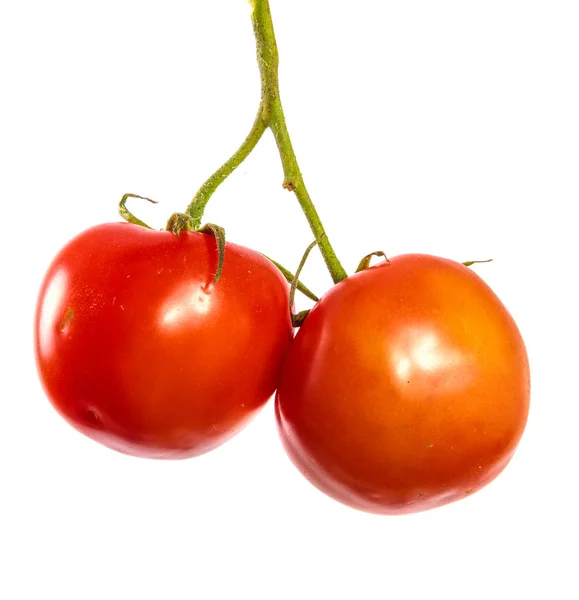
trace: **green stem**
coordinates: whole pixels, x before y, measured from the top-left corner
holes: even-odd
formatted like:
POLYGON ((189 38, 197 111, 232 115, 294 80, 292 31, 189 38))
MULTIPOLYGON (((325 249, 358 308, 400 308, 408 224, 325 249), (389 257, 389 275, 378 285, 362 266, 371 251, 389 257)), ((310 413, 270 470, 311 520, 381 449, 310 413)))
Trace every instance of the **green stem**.
POLYGON ((249 155, 255 147, 263 135, 268 126, 267 121, 263 118, 261 105, 253 125, 249 133, 243 143, 234 155, 206 180, 196 194, 186 210, 186 214, 191 217, 193 229, 197 229, 201 226, 201 222, 205 208, 209 200, 215 191, 219 186, 249 155))
POLYGON ((347 274, 337 257, 330 242, 304 182, 288 130, 280 97, 278 71, 279 57, 269 3, 269 0, 250 0, 253 9, 252 20, 256 42, 257 58, 261 79, 262 98, 254 125, 247 138, 237 152, 203 184, 186 211, 192 220, 193 228, 199 228, 205 207, 211 196, 217 188, 245 159, 252 151, 267 128, 271 129, 279 151, 284 173, 283 187, 289 191, 294 192, 316 239, 334 284, 346 278, 347 274))
POLYGON ((319 240, 319 247, 334 282, 334 284, 346 278, 347 274, 338 259, 330 242, 304 182, 293 147, 287 126, 280 95, 278 73, 279 57, 271 13, 268 0, 255 0, 252 20, 257 48, 257 57, 262 86, 262 104, 268 107, 267 114, 270 118, 269 125, 276 141, 284 171, 283 188, 294 192, 316 239, 319 240))

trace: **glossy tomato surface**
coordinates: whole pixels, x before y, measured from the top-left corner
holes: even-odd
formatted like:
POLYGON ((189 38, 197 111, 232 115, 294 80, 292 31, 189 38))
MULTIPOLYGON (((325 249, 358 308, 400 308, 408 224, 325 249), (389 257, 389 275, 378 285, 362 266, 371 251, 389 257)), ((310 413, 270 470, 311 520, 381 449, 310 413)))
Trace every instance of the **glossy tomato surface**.
POLYGON ((530 379, 526 349, 514 320, 492 290, 472 270, 456 262, 427 255, 403 255, 347 278, 329 291, 313 309, 295 338, 286 361, 276 399, 276 412, 282 441, 293 462, 314 485, 335 499, 360 510, 385 514, 401 514, 433 508, 468 496, 494 479, 509 462, 525 428, 529 407, 530 379))
POLYGON ((199 233, 181 233, 180 238, 167 231, 154 231, 126 223, 98 225, 77 236, 56 256, 44 280, 37 305, 35 342, 38 370, 47 395, 60 414, 82 433, 115 450, 138 456, 154 458, 186 458, 212 450, 239 431, 276 390, 281 365, 292 336, 288 305, 288 286, 279 271, 258 252, 227 242, 222 278, 213 284, 218 256, 214 237, 199 233))

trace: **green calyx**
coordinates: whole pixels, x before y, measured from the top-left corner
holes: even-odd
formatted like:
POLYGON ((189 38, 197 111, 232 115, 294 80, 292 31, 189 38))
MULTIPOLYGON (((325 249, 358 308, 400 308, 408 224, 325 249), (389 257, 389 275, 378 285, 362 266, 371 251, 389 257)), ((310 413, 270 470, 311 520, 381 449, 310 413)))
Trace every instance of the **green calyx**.
MULTIPOLYGON (((169 219, 166 226, 166 230, 174 234, 176 237, 180 237, 181 232, 189 232, 194 231, 199 233, 211 235, 215 238, 218 252, 218 267, 214 279, 214 283, 217 283, 221 277, 225 260, 225 248, 226 242, 224 229, 216 224, 208 223, 201 227, 195 227, 193 222, 190 216, 182 213, 173 213, 169 219)), ((158 203, 149 198, 134 194, 124 194, 119 204, 119 213, 123 219, 129 223, 137 225, 148 229, 152 229, 150 226, 138 218, 127 209, 126 203, 129 198, 134 198, 146 200, 153 203, 158 203)))
POLYGON ((217 245, 218 257, 218 265, 214 280, 214 283, 217 283, 221 277, 225 258, 225 248, 226 242, 225 235, 225 231, 221 226, 209 223, 197 230, 199 231, 197 232, 214 236, 217 245))
POLYGON ((467 267, 471 267, 472 265, 486 263, 493 262, 493 259, 487 259, 485 260, 476 260, 463 262, 460 264, 462 264, 467 267))
POLYGON ((126 193, 128 194, 124 194, 119 204, 118 209, 120 215, 123 219, 129 223, 141 226, 148 229, 152 229, 148 224, 137 218, 134 214, 130 212, 126 206, 126 203, 129 198, 133 198, 145 200, 156 205, 158 202, 147 197, 142 196, 130 193, 126 193))
POLYGON ((188 232, 197 230, 193 226, 191 219, 188 215, 181 213, 173 213, 167 222, 166 226, 166 230, 172 232, 175 236, 179 237, 182 231, 188 232))
POLYGON ((302 311, 296 315, 293 311, 294 301, 296 289, 299 289, 299 278, 311 251, 318 244, 320 240, 316 239, 306 249, 303 255, 290 286, 289 305, 290 313, 293 327, 296 328, 301 326, 310 312, 309 310, 302 311))
POLYGON ((372 257, 383 257, 388 264, 390 262, 386 254, 382 251, 374 251, 365 256, 360 262, 356 270, 356 273, 360 272, 366 269, 371 265, 371 261, 372 257))
POLYGON ((193 231, 203 234, 211 235, 215 238, 218 255, 218 264, 214 279, 215 285, 219 281, 222 275, 225 258, 225 252, 226 240, 224 228, 212 223, 208 223, 200 227, 196 226, 190 216, 182 213, 174 213, 169 219, 167 223, 166 229, 179 237, 182 231, 189 232, 193 231))

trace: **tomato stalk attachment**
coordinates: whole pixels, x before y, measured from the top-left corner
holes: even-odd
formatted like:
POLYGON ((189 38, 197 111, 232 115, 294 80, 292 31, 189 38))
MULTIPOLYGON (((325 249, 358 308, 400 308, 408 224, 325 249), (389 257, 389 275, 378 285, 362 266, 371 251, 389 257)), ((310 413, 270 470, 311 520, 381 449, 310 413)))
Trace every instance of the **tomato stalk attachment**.
MULTIPOLYGON (((214 283, 218 282, 221 276, 224 262, 225 252, 225 232, 223 228, 217 225, 209 223, 194 230, 191 217, 185 214, 176 212, 172 214, 167 223, 166 230, 171 232, 179 238, 181 231, 194 231, 214 235, 217 244, 218 254, 218 268, 215 276, 214 283)), ((157 205, 158 202, 149 198, 131 193, 128 193, 123 195, 118 207, 119 213, 124 220, 129 223, 141 226, 148 229, 153 229, 148 225, 137 217, 126 207, 126 203, 129 198, 134 198, 146 200, 157 205)), ((293 274, 279 263, 266 255, 262 255, 266 258, 282 273, 288 283, 292 284, 295 278, 293 274)), ((305 285, 298 281, 297 288, 304 295, 315 302, 319 302, 319 298, 305 285)))
POLYGON ((195 230, 196 232, 211 235, 215 238, 218 254, 218 265, 214 280, 215 285, 221 277, 225 259, 225 244, 226 246, 225 230, 220 226, 210 223, 205 224, 203 227, 193 227, 191 217, 182 213, 175 213, 169 218, 166 229, 178 237, 182 231, 186 232, 195 230))
POLYGON ((337 257, 325 232, 324 228, 306 187, 289 134, 280 97, 278 73, 279 56, 271 14, 269 0, 251 0, 253 27, 256 41, 257 57, 261 81, 261 100, 253 126, 239 149, 212 175, 203 183, 185 212, 191 219, 193 229, 199 229, 206 205, 217 188, 250 154, 268 128, 272 131, 279 153, 284 173, 283 187, 289 191, 294 193, 319 244, 320 250, 332 279, 336 283, 346 278, 347 274, 337 257))

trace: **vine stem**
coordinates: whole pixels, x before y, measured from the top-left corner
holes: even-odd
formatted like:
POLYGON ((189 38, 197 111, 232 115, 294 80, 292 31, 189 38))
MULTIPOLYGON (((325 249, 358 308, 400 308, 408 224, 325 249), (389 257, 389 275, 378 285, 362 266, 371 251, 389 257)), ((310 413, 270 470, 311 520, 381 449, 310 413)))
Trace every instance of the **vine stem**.
POLYGON ((284 173, 283 187, 295 195, 315 237, 319 241, 318 246, 333 280, 335 284, 346 278, 347 274, 337 257, 325 231, 305 184, 290 137, 280 97, 278 71, 279 57, 271 13, 268 0, 250 0, 252 11, 252 22, 256 41, 257 59, 261 81, 261 100, 253 127, 241 146, 201 187, 186 210, 186 214, 190 217, 194 229, 199 229, 205 208, 210 198, 218 187, 247 157, 255 147, 267 128, 271 129, 279 152, 284 173))
POLYGON ((191 219, 192 228, 196 230, 201 226, 201 222, 205 208, 209 200, 215 191, 219 186, 249 155, 255 147, 263 135, 268 126, 268 124, 262 115, 261 106, 252 127, 244 141, 237 151, 212 175, 206 180, 196 194, 185 212, 191 219))

